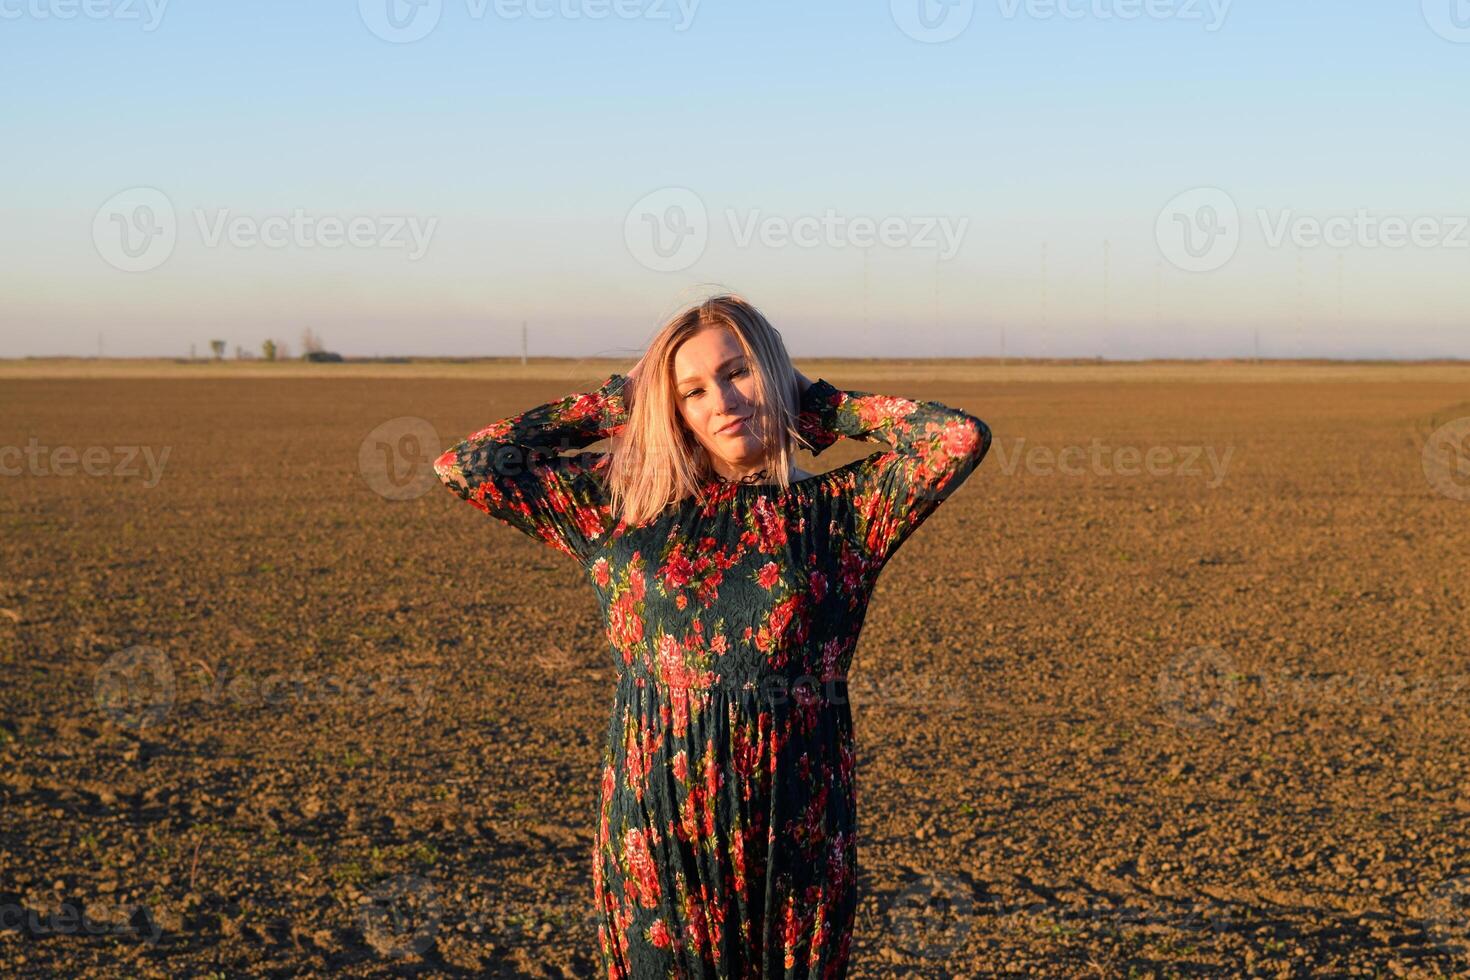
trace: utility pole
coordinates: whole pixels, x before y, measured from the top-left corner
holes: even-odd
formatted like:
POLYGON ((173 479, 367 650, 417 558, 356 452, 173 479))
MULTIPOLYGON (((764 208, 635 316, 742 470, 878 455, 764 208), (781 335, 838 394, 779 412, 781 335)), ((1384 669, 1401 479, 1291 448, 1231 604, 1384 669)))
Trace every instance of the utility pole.
POLYGON ((1051 354, 1050 345, 1047 339, 1048 323, 1048 292, 1049 288, 1048 279, 1048 252, 1049 244, 1044 241, 1041 248, 1041 269, 1040 302, 1041 328, 1046 349, 1045 354, 1051 354))
POLYGON ((933 302, 932 325, 934 332, 935 339, 937 340, 938 332, 939 290, 940 292, 939 275, 940 269, 939 250, 935 248, 935 256, 933 282, 933 302))
POLYGON ((523 321, 521 327, 521 366, 527 365, 528 339, 528 331, 527 322, 523 321))
POLYGON ((1344 272, 1344 256, 1340 251, 1337 256, 1337 317, 1339 329, 1343 326, 1343 294, 1344 272))
POLYGON ((863 248, 863 321, 865 335, 870 334, 871 329, 870 316, 870 248, 863 248))
POLYGON ((1300 345, 1304 324, 1304 262, 1302 249, 1298 246, 1296 256, 1296 302, 1297 340, 1300 345))
POLYGON ((1154 276, 1155 293, 1154 325, 1156 334, 1161 324, 1161 290, 1162 268, 1162 259, 1156 262, 1155 277, 1154 276))

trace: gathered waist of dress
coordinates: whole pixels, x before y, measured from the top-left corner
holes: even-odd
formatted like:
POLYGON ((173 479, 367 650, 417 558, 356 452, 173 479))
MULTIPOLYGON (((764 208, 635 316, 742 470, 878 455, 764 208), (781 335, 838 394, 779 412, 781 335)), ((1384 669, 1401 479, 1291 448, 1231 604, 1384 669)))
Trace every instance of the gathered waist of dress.
POLYGON ((724 697, 743 700, 752 699, 767 703, 793 703, 806 706, 814 706, 824 702, 832 704, 847 704, 849 695, 847 678, 835 676, 769 674, 758 679, 717 677, 696 682, 671 682, 667 679, 630 672, 620 672, 618 678, 619 693, 663 698, 676 697, 724 697))

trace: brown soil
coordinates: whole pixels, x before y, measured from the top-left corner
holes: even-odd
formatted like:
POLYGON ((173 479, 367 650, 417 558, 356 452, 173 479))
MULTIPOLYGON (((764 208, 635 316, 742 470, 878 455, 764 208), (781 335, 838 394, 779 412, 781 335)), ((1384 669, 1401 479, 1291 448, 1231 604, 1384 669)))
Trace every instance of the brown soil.
MULTIPOLYGON (((862 897, 852 976, 1450 976, 1470 972, 1470 484, 1426 476, 1422 449, 1433 431, 1470 413, 1468 385, 1404 368, 1371 380, 1079 380, 858 382, 826 371, 837 386, 939 399, 986 418, 997 436, 990 458, 893 560, 874 600, 857 662, 862 897)), ((589 867, 596 768, 613 677, 591 592, 572 563, 415 478, 408 465, 486 423, 572 389, 562 382, 391 376, 349 378, 13 378, 0 385, 0 447, 96 448, 90 474, 0 476, 0 812, 0 975, 418 974, 581 977, 593 973, 589 867), (400 466, 390 481, 379 441, 400 466)), ((842 444, 806 469, 827 469, 873 449, 842 444)))

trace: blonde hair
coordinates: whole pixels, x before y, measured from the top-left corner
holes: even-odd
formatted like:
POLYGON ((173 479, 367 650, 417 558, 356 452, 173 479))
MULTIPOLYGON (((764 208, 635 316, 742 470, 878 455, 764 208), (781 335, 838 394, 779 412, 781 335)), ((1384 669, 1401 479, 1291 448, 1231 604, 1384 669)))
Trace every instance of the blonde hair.
POLYGON ((645 523, 668 507, 692 494, 703 500, 702 487, 716 475, 706 449, 686 427, 678 409, 673 360, 680 345, 705 329, 729 329, 742 349, 754 379, 757 393, 751 428, 767 447, 766 460, 783 489, 787 484, 797 438, 796 423, 799 401, 796 374, 779 333, 755 307, 737 294, 715 295, 674 315, 656 332, 632 381, 623 390, 628 419, 621 433, 612 437, 607 479, 612 515, 633 527, 645 523))

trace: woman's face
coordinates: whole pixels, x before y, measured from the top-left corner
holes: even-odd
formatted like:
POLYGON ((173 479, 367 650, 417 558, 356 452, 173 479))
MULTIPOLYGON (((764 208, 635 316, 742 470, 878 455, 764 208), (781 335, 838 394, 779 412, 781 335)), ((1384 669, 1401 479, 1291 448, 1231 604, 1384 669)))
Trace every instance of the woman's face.
POLYGON ((764 461, 767 449, 755 432, 757 399, 753 370, 732 332, 726 327, 704 329, 693 335, 676 350, 674 358, 674 397, 684 423, 711 455, 712 462, 721 461, 732 467, 750 466, 764 461))

